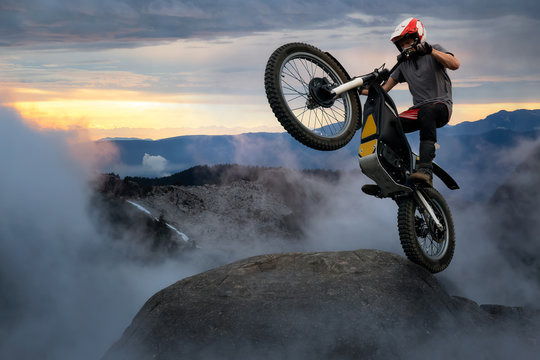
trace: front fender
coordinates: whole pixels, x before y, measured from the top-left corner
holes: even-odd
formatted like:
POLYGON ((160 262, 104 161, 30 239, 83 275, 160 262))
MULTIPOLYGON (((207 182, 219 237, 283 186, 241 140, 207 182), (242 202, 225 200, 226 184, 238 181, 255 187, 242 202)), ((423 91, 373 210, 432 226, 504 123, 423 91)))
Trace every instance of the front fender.
POLYGON ((440 178, 447 187, 452 190, 456 190, 459 189, 459 186, 453 178, 444 170, 434 162, 433 163, 433 174, 440 178))

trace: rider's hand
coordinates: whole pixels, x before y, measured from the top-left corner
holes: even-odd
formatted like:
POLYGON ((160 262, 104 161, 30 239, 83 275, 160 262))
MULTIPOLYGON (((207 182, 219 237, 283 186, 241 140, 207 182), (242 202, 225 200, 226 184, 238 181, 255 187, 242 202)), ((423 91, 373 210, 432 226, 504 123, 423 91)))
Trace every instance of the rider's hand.
POLYGON ((415 56, 415 51, 414 51, 410 48, 402 51, 397 57, 397 61, 400 62, 408 60, 410 58, 415 56))
POLYGON ((416 46, 416 54, 419 56, 428 55, 432 53, 432 47, 429 43, 425 42, 417 45, 416 46))

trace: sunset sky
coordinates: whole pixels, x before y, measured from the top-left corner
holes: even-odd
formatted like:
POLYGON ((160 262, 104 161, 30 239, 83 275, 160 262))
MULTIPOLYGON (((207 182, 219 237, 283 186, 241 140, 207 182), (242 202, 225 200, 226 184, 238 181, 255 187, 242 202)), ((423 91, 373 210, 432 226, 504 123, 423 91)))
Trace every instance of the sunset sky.
MULTIPOLYGON (((393 65, 397 50, 388 39, 396 24, 410 16, 420 17, 427 29, 427 42, 440 44, 455 54, 462 64, 460 70, 450 73, 454 86, 454 113, 451 123, 478 120, 499 110, 540 109, 540 49, 538 45, 538 31, 540 27, 540 5, 539 1, 418 1, 396 0, 378 1, 326 0, 322 1, 206 0, 195 1, 173 0, 0 0, 0 103, 15 108, 30 122, 44 128, 83 129, 94 139, 106 137, 135 137, 155 139, 188 134, 232 134, 257 131, 283 131, 269 108, 264 92, 263 78, 266 61, 274 49, 285 43, 297 41, 310 43, 334 54, 352 75, 364 74, 383 64, 393 65)), ((411 98, 405 86, 401 85, 390 92, 401 111, 410 106, 411 98)))

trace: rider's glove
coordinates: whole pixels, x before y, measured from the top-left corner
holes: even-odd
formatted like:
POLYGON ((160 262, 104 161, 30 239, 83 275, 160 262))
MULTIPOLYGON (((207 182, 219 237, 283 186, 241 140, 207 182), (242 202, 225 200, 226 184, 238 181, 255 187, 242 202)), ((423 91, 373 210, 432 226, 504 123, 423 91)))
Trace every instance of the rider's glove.
POLYGON ((416 46, 416 54, 419 56, 428 55, 432 53, 432 47, 429 43, 425 42, 417 45, 416 46))
POLYGON ((407 49, 403 51, 397 56, 397 61, 400 62, 405 61, 417 55, 413 54, 416 52, 410 49, 407 49))

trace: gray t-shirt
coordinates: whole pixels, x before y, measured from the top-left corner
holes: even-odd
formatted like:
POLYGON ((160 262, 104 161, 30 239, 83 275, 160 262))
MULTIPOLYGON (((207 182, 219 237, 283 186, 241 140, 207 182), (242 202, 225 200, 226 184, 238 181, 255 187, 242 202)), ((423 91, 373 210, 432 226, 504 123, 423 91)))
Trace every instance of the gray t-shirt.
MULTIPOLYGON (((396 70, 390 76, 399 83, 406 82, 413 97, 413 108, 417 108, 428 103, 441 102, 447 105, 450 116, 452 112, 452 88, 451 81, 443 65, 438 62, 435 58, 429 55, 425 55, 415 59, 411 59, 400 64, 396 70)), ((449 53, 446 49, 435 43, 433 48, 442 52, 449 53)))

